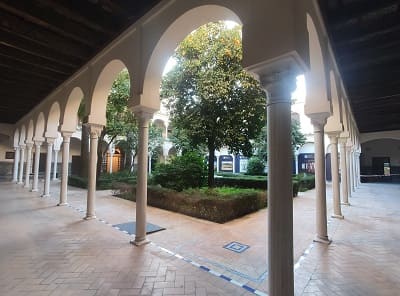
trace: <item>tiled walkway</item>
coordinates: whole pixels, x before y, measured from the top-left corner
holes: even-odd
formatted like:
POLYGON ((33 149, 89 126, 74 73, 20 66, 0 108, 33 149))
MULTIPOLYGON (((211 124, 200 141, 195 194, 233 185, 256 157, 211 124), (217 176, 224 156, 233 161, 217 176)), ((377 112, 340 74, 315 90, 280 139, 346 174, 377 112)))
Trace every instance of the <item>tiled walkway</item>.
MULTIPOLYGON (((97 192, 97 215, 100 220, 85 221, 81 219, 84 215, 79 209, 85 210, 85 190, 70 188, 69 200, 71 207, 56 207, 57 183, 52 188, 54 198, 42 199, 18 185, 2 182, 0 186, 0 295, 251 295, 250 287, 263 292, 267 291, 266 227, 267 209, 222 225, 188 217, 153 208, 148 209, 148 221, 167 229, 148 236, 153 244, 138 248, 129 244, 130 236, 108 226, 134 220, 134 203, 112 197, 109 191, 97 192), (232 240, 251 246, 241 254, 221 248, 232 240), (195 266, 197 263, 209 269, 211 273, 195 266), (234 284, 227 282, 226 278, 232 279, 234 284), (183 258, 196 263, 187 263, 183 258), (244 289, 237 284, 246 284, 244 289)), ((399 268, 400 244, 399 239, 400 185, 361 185, 361 187, 351 200, 352 206, 343 209, 346 220, 333 220, 329 225, 329 230, 334 242, 329 246, 311 245, 314 232, 314 199, 311 191, 294 200, 294 225, 295 261, 301 260, 296 267, 296 295, 397 295, 400 288, 399 268)))

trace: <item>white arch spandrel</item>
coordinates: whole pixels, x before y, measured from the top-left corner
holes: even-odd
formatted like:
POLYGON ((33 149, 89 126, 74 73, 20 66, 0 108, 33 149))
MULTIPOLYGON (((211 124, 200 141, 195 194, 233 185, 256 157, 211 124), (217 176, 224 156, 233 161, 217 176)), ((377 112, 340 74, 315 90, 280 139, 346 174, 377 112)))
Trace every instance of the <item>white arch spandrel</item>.
POLYGON ((319 35, 313 20, 309 14, 307 14, 307 27, 309 35, 310 64, 310 70, 305 74, 306 80, 307 95, 304 110, 307 115, 318 113, 331 113, 331 109, 327 94, 327 84, 324 58, 319 35))
POLYGON ((57 138, 58 133, 58 129, 60 118, 60 106, 58 102, 54 102, 51 106, 51 107, 48 114, 47 121, 45 136, 46 137, 57 138))
POLYGON ((27 134, 26 142, 28 143, 32 143, 33 142, 34 128, 34 124, 32 118, 29 122, 27 133, 27 134))
POLYGON ((19 145, 19 138, 20 134, 19 133, 19 129, 17 128, 14 133, 14 138, 13 143, 14 147, 18 147, 19 145))
POLYGON ((44 141, 45 120, 45 118, 43 112, 40 112, 37 118, 36 123, 34 135, 34 140, 37 141, 44 141))
POLYGON ((89 101, 89 114, 88 123, 97 124, 105 126, 106 124, 106 109, 108 97, 113 83, 121 71, 127 68, 125 64, 120 60, 116 59, 111 61, 104 67, 96 81, 92 96, 89 101))
POLYGON ((78 123, 78 110, 81 102, 84 97, 84 93, 80 87, 74 87, 68 96, 66 105, 62 115, 61 130, 62 131, 74 132, 76 130, 78 123))
POLYGON ((21 128, 21 131, 19 139, 19 145, 25 145, 26 135, 26 129, 24 124, 21 128))
POLYGON ((146 68, 144 79, 143 92, 141 98, 134 98, 133 106, 140 105, 153 110, 160 110, 160 88, 163 71, 169 59, 174 53, 180 42, 193 31, 206 23, 227 20, 233 21, 241 25, 242 23, 238 16, 231 10, 225 7, 217 5, 204 5, 192 9, 186 12, 176 19, 166 30, 159 40, 152 53, 146 68))
POLYGON ((337 132, 339 133, 343 131, 342 119, 341 112, 341 98, 339 97, 337 85, 336 81, 336 77, 333 71, 331 69, 330 74, 330 80, 331 100, 330 100, 332 107, 332 113, 330 117, 328 118, 327 123, 325 127, 325 131, 329 133, 330 132, 337 132))

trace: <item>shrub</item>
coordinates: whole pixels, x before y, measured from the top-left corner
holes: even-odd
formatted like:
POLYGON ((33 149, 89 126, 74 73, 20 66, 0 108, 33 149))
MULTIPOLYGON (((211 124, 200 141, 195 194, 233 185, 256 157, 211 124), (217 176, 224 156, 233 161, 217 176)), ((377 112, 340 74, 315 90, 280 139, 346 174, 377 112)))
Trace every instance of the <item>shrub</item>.
POLYGON ((261 158, 257 157, 251 157, 248 162, 247 167, 247 174, 250 175, 265 175, 265 171, 264 173, 265 168, 265 164, 263 160, 261 158))
POLYGON ((68 177, 68 185, 80 188, 82 188, 86 189, 88 184, 86 178, 83 178, 79 176, 72 175, 68 177))
MULTIPOLYGON (((237 218, 267 206, 266 192, 252 189, 224 188, 207 189, 209 188, 191 189, 180 192, 158 186, 150 186, 148 189, 148 204, 152 206, 172 211, 199 218, 221 223, 237 218)), ((126 199, 136 201, 134 185, 127 188, 124 184, 120 192, 119 196, 126 199)))
MULTIPOLYGON (((136 183, 136 177, 130 173, 124 172, 118 172, 110 174, 103 174, 97 178, 96 183, 96 189, 100 190, 113 189, 113 183, 117 182, 121 183, 134 184, 136 183)), ((79 176, 73 175, 68 177, 68 185, 72 186, 86 189, 88 185, 87 179, 79 176)))
POLYGON ((158 164, 155 169, 152 175, 152 183, 161 185, 163 187, 181 191, 187 188, 197 188, 202 186, 205 184, 207 173, 205 164, 202 156, 197 153, 189 152, 183 155, 175 157, 169 164, 158 164))
POLYGON ((315 176, 310 174, 305 174, 305 173, 303 174, 299 174, 297 177, 298 183, 299 181, 299 191, 306 191, 315 188, 315 176))

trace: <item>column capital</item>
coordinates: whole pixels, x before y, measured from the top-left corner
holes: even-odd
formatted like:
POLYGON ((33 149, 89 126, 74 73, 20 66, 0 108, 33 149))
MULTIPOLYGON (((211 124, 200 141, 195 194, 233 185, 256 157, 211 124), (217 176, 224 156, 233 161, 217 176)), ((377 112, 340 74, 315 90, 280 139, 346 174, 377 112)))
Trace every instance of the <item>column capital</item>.
POLYGON ((41 141, 37 141, 35 140, 34 142, 35 146, 41 146, 43 142, 41 141))
POLYGON ((84 124, 88 129, 90 134, 90 138, 98 138, 100 135, 104 127, 103 125, 91 123, 86 123, 84 124))
POLYGON ((338 135, 339 137, 339 133, 334 132, 325 133, 328 135, 331 145, 332 144, 338 144, 339 141, 337 140, 339 140, 338 135))
POLYGON ((267 104, 272 104, 281 102, 286 103, 291 102, 291 94, 296 88, 296 76, 293 72, 289 71, 281 71, 283 72, 278 72, 267 75, 260 76, 260 83, 262 87, 267 93, 267 104))
POLYGON ((47 145, 51 145, 55 143, 54 142, 56 138, 52 137, 46 137, 46 141, 47 145))
POLYGON ((329 113, 323 112, 322 113, 318 113, 306 114, 311 120, 311 122, 314 127, 314 131, 316 132, 320 131, 319 132, 323 131, 325 125, 327 121, 327 119, 330 115, 329 113))
POLYGON ((26 142, 26 145, 27 149, 32 149, 32 148, 34 144, 33 142, 26 142))
POLYGON ((26 146, 25 144, 20 144, 19 148, 21 149, 19 150, 24 150, 26 146))
POLYGON ((63 142, 64 141, 67 139, 71 138, 71 137, 74 132, 70 131, 62 131, 61 133, 63 138, 63 142))

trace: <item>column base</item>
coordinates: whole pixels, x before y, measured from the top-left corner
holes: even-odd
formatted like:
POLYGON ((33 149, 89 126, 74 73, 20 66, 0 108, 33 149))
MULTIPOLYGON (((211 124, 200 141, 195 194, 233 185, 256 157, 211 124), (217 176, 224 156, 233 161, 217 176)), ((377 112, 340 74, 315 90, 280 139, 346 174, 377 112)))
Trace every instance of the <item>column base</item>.
POLYGON ((86 220, 91 220, 96 219, 96 215, 88 215, 82 219, 86 220))
POLYGON ((49 198, 50 196, 50 194, 42 194, 41 197, 45 198, 49 198))
POLYGON ((65 202, 66 203, 58 203, 57 206, 65 206, 69 204, 65 202))
POLYGON ((332 214, 331 217, 333 218, 340 219, 344 219, 344 217, 345 216, 341 215, 332 214))
POLYGON ((341 205, 351 206, 349 205, 352 205, 348 202, 342 202, 341 205))
POLYGON ((329 237, 321 237, 317 235, 313 240, 315 242, 329 245, 332 241, 327 238, 329 237))
POLYGON ((18 185, 24 185, 24 182, 17 182, 18 185))
POLYGON ((130 243, 136 246, 140 246, 145 245, 150 243, 150 239, 149 241, 147 238, 140 240, 136 240, 136 237, 135 240, 131 240, 130 243))
POLYGON ((24 188, 30 188, 30 187, 29 183, 28 185, 25 185, 24 188))
POLYGON ((29 191, 34 192, 38 192, 38 189, 32 189, 29 191))

